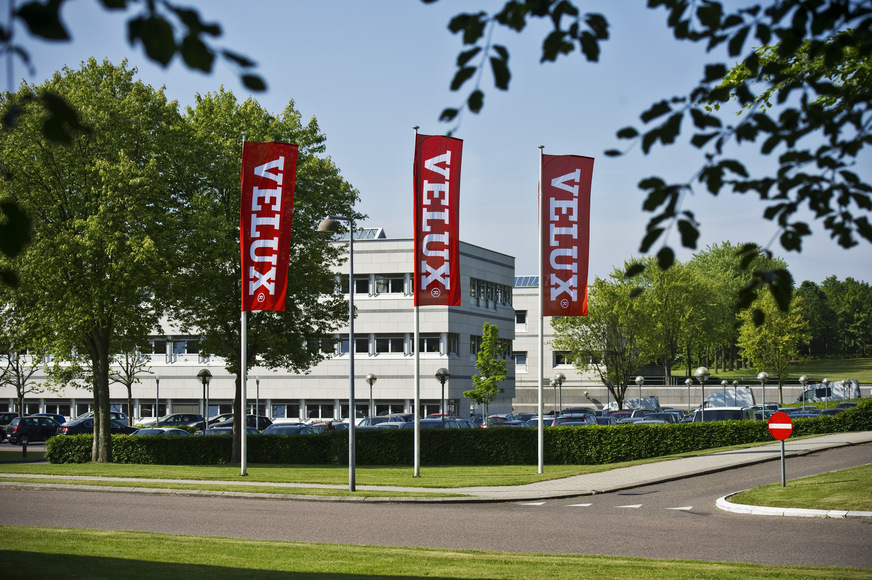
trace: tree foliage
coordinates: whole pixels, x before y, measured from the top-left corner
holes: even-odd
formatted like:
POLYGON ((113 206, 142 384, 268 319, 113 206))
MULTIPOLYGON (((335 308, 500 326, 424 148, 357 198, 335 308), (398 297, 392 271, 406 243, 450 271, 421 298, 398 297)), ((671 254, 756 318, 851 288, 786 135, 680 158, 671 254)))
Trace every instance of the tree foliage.
POLYGON ((34 337, 49 350, 54 360, 78 364, 82 356, 93 380, 95 418, 94 461, 112 461, 109 425, 109 371, 112 353, 121 352, 127 337, 144 337, 157 326, 172 271, 177 270, 179 239, 191 182, 186 163, 192 147, 187 128, 175 104, 167 101, 163 93, 134 80, 134 70, 91 59, 78 70, 64 69, 40 86, 23 84, 15 94, 4 93, 0 105, 4 113, 18 106, 27 109, 14 131, 0 133, 0 201, 14 199, 33 220, 33 241, 15 258, 0 258, 0 266, 19 271, 20 285, 3 293, 3 299, 34 337), (59 94, 80 112, 91 130, 77 133, 71 146, 62 146, 45 137, 42 129, 47 113, 34 104, 34 98, 47 93, 59 94))
MULTIPOLYGON (((856 172, 857 159, 872 141, 872 83, 869 75, 872 62, 872 5, 867 1, 833 0, 783 0, 738 8, 719 1, 649 0, 648 8, 666 10, 666 24, 676 39, 701 44, 708 51, 723 46, 729 58, 740 59, 737 66, 714 62, 706 65, 699 84, 676 96, 661 98, 640 115, 641 126, 628 126, 617 131, 617 138, 639 145, 645 154, 675 143, 685 127, 692 127, 689 143, 701 151, 701 166, 689 181, 671 183, 658 175, 642 179, 638 186, 645 194, 644 211, 652 213, 639 249, 644 253, 655 250, 659 267, 668 268, 675 262, 675 253, 665 241, 670 230, 677 230, 684 247, 696 249, 700 226, 685 200, 699 188, 717 196, 725 190, 740 194, 755 193, 764 204, 763 217, 780 225, 780 246, 789 251, 801 251, 803 239, 812 233, 801 212, 808 209, 843 247, 855 246, 861 239, 872 242, 872 225, 867 217, 872 206, 872 189, 856 172), (760 155, 778 155, 775 174, 754 176, 742 162, 727 155, 733 145, 758 143, 760 155), (750 110, 736 123, 726 122, 716 108, 733 98, 750 110)), ((509 51, 493 39, 499 27, 521 33, 532 20, 546 20, 552 24, 542 43, 541 62, 576 53, 595 63, 609 34, 608 20, 601 14, 583 13, 572 0, 509 0, 497 11, 458 14, 449 24, 449 31, 461 35, 465 48, 458 56, 452 91, 473 82, 463 107, 444 109, 441 119, 452 122, 464 107, 477 114, 484 107, 482 77, 490 63, 495 88, 507 91, 510 77, 509 51)), ((768 287, 781 310, 788 308, 793 284, 787 269, 758 270, 738 300, 743 308, 753 303, 760 288, 768 287)), ((621 150, 611 149, 606 155, 621 156, 621 150)), ((762 311, 756 310, 755 320, 762 321, 762 311)), ((748 248, 750 257, 760 249, 748 248)))
POLYGON ((251 99, 241 103, 230 93, 222 90, 214 94, 198 95, 194 106, 188 108, 186 118, 197 138, 196 162, 191 170, 199 179, 184 245, 186 265, 174 281, 175 313, 184 328, 201 336, 201 351, 224 358, 228 371, 236 376, 235 426, 244 424, 241 397, 240 307, 242 277, 239 258, 240 165, 243 136, 250 141, 280 141, 299 145, 286 309, 282 312, 255 311, 248 313, 247 369, 258 365, 304 372, 327 355, 319 348, 348 317, 347 302, 339 293, 331 267, 337 263, 341 248, 330 237, 316 231, 317 224, 327 215, 353 215, 357 219, 363 217, 352 210, 359 193, 342 178, 336 165, 324 155, 326 139, 314 118, 305 123, 291 101, 277 117, 251 99))
POLYGON ((754 367, 771 375, 777 377, 779 390, 779 402, 784 403, 782 388, 790 366, 799 355, 799 347, 806 339, 808 325, 799 312, 797 303, 802 300, 797 297, 786 312, 779 309, 770 295, 762 295, 759 306, 766 316, 765 322, 758 326, 752 319, 751 313, 746 311, 740 314, 741 325, 738 343, 743 355, 751 361, 754 367))
POLYGON ((484 415, 487 419, 489 403, 505 390, 498 384, 507 380, 506 361, 503 357, 505 350, 505 345, 499 338, 499 327, 486 321, 483 326, 482 342, 478 352, 475 367, 479 374, 472 376, 473 389, 464 391, 463 395, 471 400, 476 404, 484 405, 485 411, 484 415))
POLYGON ((552 345, 553 349, 567 352, 570 360, 575 367, 582 370, 591 369, 595 371, 616 402, 619 408, 623 408, 623 402, 632 378, 641 366, 653 358, 653 354, 643 349, 650 343, 645 336, 650 327, 641 301, 629 299, 634 286, 634 282, 625 278, 622 270, 615 270, 607 281, 597 277, 589 287, 588 302, 588 317, 556 317, 552 319, 554 334, 552 345))

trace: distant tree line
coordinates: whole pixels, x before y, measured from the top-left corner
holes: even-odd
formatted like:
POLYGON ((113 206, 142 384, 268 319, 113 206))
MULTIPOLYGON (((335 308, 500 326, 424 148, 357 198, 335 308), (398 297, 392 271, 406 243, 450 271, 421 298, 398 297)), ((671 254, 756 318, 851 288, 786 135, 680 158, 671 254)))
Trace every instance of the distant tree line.
POLYGON ((804 281, 796 291, 796 295, 801 297, 800 312, 809 325, 807 342, 802 346, 802 354, 812 358, 841 357, 869 357, 869 347, 872 342, 872 288, 869 283, 856 280, 850 277, 840 282, 835 276, 830 276, 819 285, 810 281, 804 281))

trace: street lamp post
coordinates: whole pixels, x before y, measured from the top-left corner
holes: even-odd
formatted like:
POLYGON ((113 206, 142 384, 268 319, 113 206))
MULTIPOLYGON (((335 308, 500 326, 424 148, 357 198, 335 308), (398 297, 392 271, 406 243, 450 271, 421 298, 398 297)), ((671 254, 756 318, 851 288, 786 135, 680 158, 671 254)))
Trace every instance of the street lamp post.
POLYGON ((729 383, 725 378, 721 383, 722 387, 722 389, 723 405, 726 406, 726 389, 729 383))
POLYGON ((208 426, 208 387, 212 377, 211 373, 208 369, 204 368, 198 372, 197 377, 203 385, 204 413, 204 428, 203 426, 204 433, 208 426))
POLYGON ((802 375, 799 380, 803 387, 802 394, 801 393, 803 411, 805 410, 806 398, 806 390, 808 379, 806 375, 802 375))
POLYGON ((553 389, 554 400, 553 415, 556 416, 557 414, 557 386, 558 382, 556 378, 550 379, 550 384, 553 389))
POLYGON ((691 387, 693 383, 693 380, 688 377, 685 381, 685 385, 687 386, 688 412, 692 411, 691 410, 691 387))
POLYGON ((559 407, 562 414, 562 407, 563 409, 562 400, 562 385, 566 378, 565 374, 561 372, 556 375, 557 385, 558 385, 559 403, 559 407))
POLYGON ((439 368, 435 375, 437 379, 441 384, 442 389, 441 400, 441 417, 444 425, 445 413, 445 385, 446 381, 450 378, 450 374, 448 370, 444 368, 439 368))
POLYGON ((159 427, 159 378, 156 378, 156 394, 154 414, 155 420, 155 427, 159 427))
POLYGON ((734 405, 739 407, 738 403, 737 394, 737 389, 739 384, 738 380, 734 380, 732 384, 733 384, 734 392, 734 405))
POLYGON ((329 216, 319 223, 317 231, 322 232, 336 233, 340 228, 339 221, 347 221, 349 225, 349 349, 349 417, 348 440, 349 492, 355 492, 355 465, 356 461, 355 450, 355 422, 356 414, 354 404, 355 399, 354 388, 354 306, 353 302, 354 290, 353 244, 354 234, 354 219, 350 216, 329 216))
POLYGON ((698 367, 696 370, 695 375, 700 382, 702 399, 701 402, 701 421, 704 422, 705 396, 705 383, 710 375, 707 367, 698 367))
POLYGON ((259 428, 259 382, 259 377, 255 377, 256 387, 256 402, 254 411, 255 421, 255 428, 259 428))
POLYGON ((821 381, 824 386, 824 392, 823 390, 824 397, 825 409, 829 408, 828 407, 828 397, 829 399, 828 389, 830 382, 829 378, 825 378, 821 381))
POLYGON ((366 381, 369 385, 369 411, 368 413, 371 418, 374 414, 373 403, 373 393, 372 388, 377 379, 376 374, 371 373, 366 376, 366 381))
POLYGON ((642 386, 644 382, 644 377, 640 375, 639 375, 635 377, 635 382, 639 388, 639 406, 641 409, 643 405, 642 400, 642 386))
POLYGON ((766 409, 765 388, 765 384, 769 377, 769 375, 765 372, 761 371, 756 378, 761 382, 762 396, 762 417, 765 421, 766 417, 766 409))

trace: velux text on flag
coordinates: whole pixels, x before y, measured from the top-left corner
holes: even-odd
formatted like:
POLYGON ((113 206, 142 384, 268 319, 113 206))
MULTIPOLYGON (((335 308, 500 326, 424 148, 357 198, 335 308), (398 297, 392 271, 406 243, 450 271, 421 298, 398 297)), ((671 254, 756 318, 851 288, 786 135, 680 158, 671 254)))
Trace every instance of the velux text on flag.
POLYGON ((243 148, 241 179, 240 234, 242 285, 242 311, 261 310, 283 311, 285 307, 293 209, 295 179, 298 149, 296 145, 276 142, 266 143, 245 142, 243 148))
POLYGON ((418 134, 416 138, 414 165, 414 246, 415 306, 426 305, 459 306, 461 299, 459 253, 459 198, 462 146, 462 140, 441 136, 428 136, 418 134))
POLYGON ((587 316, 587 282, 589 255, 590 201, 591 182, 594 158, 569 155, 560 156, 542 155, 542 182, 540 186, 540 229, 542 252, 542 316, 587 316))

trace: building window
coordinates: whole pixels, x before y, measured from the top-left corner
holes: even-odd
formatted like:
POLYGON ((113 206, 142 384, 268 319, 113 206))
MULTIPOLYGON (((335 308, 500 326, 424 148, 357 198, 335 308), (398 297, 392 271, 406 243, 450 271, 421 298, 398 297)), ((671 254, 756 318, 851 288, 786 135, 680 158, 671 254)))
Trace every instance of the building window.
MULTIPOLYGON (((355 294, 369 294, 369 276, 354 276, 354 282, 355 294)), ((343 294, 348 294, 348 275, 344 275, 339 278, 340 289, 343 294)))
MULTIPOLYGON (((369 353, 369 341, 368 337, 354 337, 355 353, 369 353)), ((347 354, 349 350, 349 342, 347 336, 345 338, 341 338, 339 342, 340 346, 340 354, 347 354)))
POLYGON ((377 276, 375 277, 376 291, 377 294, 402 294, 404 291, 404 277, 399 277, 377 276))
POLYGON ((433 335, 429 336, 419 336, 420 352, 423 353, 440 353, 440 337, 437 335, 433 335))
POLYGON ((404 353, 404 349, 405 341, 403 337, 390 336, 376 337, 376 354, 385 353, 404 353))
POLYGON ((308 404, 306 408, 307 412, 307 418, 312 419, 332 419, 334 416, 334 405, 332 404, 308 404))
POLYGON ((569 351, 556 351, 553 353, 554 357, 554 367, 572 365, 572 360, 569 351))
POLYGON ((447 333, 447 353, 450 355, 458 355, 460 348, 460 338, 459 334, 455 333, 447 333))
POLYGON ((527 372, 527 352, 525 351, 523 352, 515 352, 513 356, 514 358, 516 372, 527 372))
POLYGON ((480 336, 470 335, 470 347, 469 354, 473 356, 477 356, 479 351, 481 347, 482 337, 480 336))

